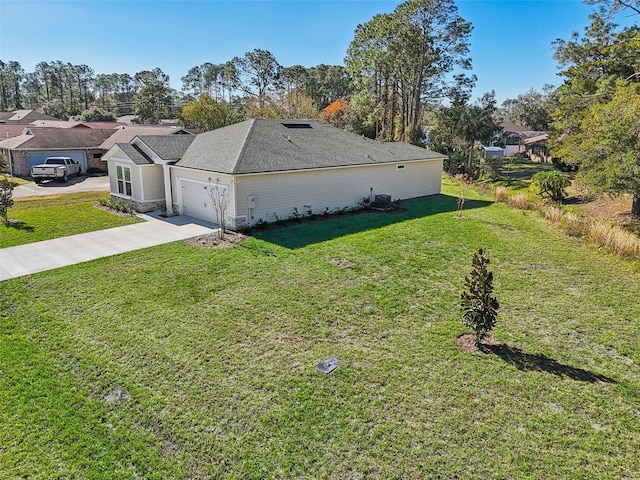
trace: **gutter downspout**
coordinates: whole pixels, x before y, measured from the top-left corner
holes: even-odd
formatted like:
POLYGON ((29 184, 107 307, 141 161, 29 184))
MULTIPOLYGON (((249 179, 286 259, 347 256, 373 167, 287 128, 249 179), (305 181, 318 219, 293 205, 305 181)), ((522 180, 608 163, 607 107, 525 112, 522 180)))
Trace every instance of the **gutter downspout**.
POLYGON ((172 203, 172 191, 170 171, 170 165, 166 163, 162 163, 163 171, 164 186, 166 209, 166 215, 174 215, 172 203))

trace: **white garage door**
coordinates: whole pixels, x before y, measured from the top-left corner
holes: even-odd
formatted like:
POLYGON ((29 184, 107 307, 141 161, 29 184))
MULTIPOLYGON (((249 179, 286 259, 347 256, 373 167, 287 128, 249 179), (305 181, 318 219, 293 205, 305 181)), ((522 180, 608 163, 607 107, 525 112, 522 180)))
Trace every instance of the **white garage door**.
POLYGON ((208 192, 208 185, 204 183, 183 179, 179 179, 182 203, 182 214, 208 221, 214 222, 215 218, 208 192))

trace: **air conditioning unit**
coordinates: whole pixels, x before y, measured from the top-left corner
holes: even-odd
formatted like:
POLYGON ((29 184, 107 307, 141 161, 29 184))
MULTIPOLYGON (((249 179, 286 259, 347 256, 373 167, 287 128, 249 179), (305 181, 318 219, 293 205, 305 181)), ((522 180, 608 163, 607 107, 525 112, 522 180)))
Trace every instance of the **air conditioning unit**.
POLYGON ((386 194, 376 194, 374 199, 373 206, 377 208, 379 208, 386 209, 391 207, 391 196, 386 194))

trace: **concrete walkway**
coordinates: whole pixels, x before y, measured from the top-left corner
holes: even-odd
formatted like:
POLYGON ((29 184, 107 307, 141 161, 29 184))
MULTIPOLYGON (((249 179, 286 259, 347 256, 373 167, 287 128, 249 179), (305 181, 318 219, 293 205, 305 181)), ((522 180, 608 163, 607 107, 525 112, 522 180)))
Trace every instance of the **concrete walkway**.
POLYGON ((186 239, 215 232, 217 228, 214 224, 183 216, 178 216, 164 219, 155 214, 139 216, 146 222, 82 234, 0 249, 0 281, 67 266, 117 254, 186 239))

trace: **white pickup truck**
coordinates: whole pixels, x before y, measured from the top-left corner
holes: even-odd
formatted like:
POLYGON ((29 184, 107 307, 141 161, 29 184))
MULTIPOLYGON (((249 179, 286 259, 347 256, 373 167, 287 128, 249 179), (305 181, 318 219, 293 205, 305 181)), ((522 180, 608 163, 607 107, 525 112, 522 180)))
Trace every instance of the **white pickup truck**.
POLYGON ((31 176, 34 180, 36 184, 40 184, 44 179, 54 179, 65 183, 71 175, 79 176, 81 172, 81 166, 77 161, 67 157, 48 157, 43 164, 32 166, 30 170, 31 172, 31 176))

